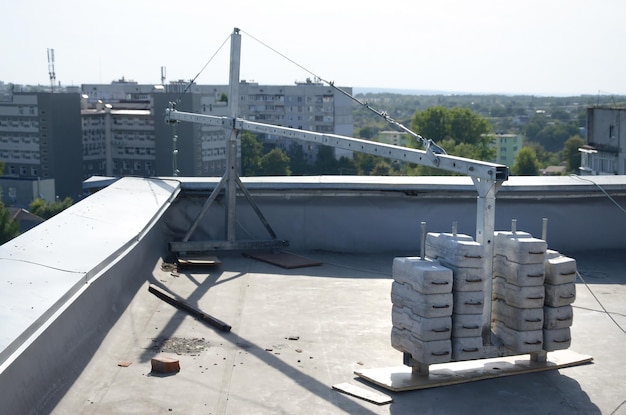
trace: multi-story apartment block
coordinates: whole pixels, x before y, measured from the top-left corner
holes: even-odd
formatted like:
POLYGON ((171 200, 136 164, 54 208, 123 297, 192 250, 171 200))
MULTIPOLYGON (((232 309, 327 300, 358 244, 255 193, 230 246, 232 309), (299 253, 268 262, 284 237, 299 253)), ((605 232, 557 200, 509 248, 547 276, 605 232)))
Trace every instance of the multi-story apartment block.
POLYGON ((154 160, 156 152, 155 147, 154 120, 150 101, 120 102, 113 104, 97 101, 94 106, 89 104, 84 95, 81 113, 83 137, 83 173, 85 178, 96 175, 117 176, 131 175, 148 176, 155 176, 154 160))
MULTIPOLYGON (((48 201, 69 196, 76 200, 82 193, 82 181, 94 175, 119 177, 125 175, 148 176, 222 176, 226 168, 226 147, 229 131, 219 127, 188 123, 166 124, 164 118, 166 108, 173 103, 182 111, 223 116, 229 115, 229 85, 200 85, 179 81, 164 85, 143 85, 123 79, 106 85, 86 84, 81 87, 81 93, 44 93, 30 92, 5 94, 0 101, 0 159, 5 165, 4 174, 0 179, 0 185, 4 190, 2 199, 8 205, 26 206, 36 197, 42 196, 48 201)), ((293 85, 264 85, 243 81, 239 85, 238 116, 248 120, 318 132, 351 136, 353 131, 351 98, 333 88, 311 80, 293 85)), ((276 146, 287 151, 292 143, 283 137, 257 136, 267 146, 276 146)), ((312 163, 318 151, 314 144, 299 143, 312 163)), ((346 152, 335 156, 352 156, 346 152)))
POLYGON ((523 136, 515 134, 496 134, 494 145, 496 149, 496 163, 511 166, 514 162, 517 154, 523 145, 523 136))
POLYGON ((581 162, 580 173, 586 175, 611 175, 616 174, 621 175, 626 174, 626 151, 624 147, 626 143, 626 107, 591 107, 587 109, 587 144, 580 149, 581 155, 581 162))
POLYGON ((11 93, 0 104, 0 159, 4 164, 4 171, 0 179, 2 190, 2 201, 9 206, 27 207, 34 198, 41 197, 48 201, 68 197, 76 199, 82 194, 82 173, 80 169, 82 157, 80 110, 80 95, 76 93, 11 93))
MULTIPOLYGON (((83 85, 83 91, 92 106, 99 101, 110 106, 111 114, 131 102, 150 102, 149 110, 154 121, 154 175, 223 176, 226 165, 226 142, 229 132, 222 128, 198 124, 178 123, 173 126, 162 122, 165 109, 173 102, 178 110, 220 116, 229 115, 229 85, 189 85, 181 81, 162 86, 139 85, 131 81, 120 80, 109 85, 83 85)), ((332 133, 351 136, 353 132, 352 105, 350 98, 318 82, 308 81, 287 86, 265 85, 241 80, 239 88, 238 116, 248 120, 317 132, 332 133)), ((269 146, 276 146, 288 151, 292 141, 279 137, 265 135, 257 138, 269 146)), ((313 161, 317 151, 316 145, 301 143, 309 161, 313 161)), ((141 174, 140 170, 131 172, 113 168, 113 175, 130 174, 141 174)), ((127 160, 127 167, 133 167, 137 162, 135 157, 127 160)), ((125 150, 123 156, 134 156, 132 150, 125 150)), ((141 170, 145 165, 143 159, 137 166, 141 170)), ((337 156, 350 156, 345 151, 337 156)))

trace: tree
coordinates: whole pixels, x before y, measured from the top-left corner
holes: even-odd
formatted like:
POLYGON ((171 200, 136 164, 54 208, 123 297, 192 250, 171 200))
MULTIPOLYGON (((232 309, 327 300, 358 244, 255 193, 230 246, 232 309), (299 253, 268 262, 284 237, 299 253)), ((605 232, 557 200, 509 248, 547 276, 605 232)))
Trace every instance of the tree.
POLYGON ((17 222, 12 218, 9 211, 1 201, 0 204, 0 244, 3 244, 19 235, 19 226, 17 222))
POLYGON ((309 168, 304 151, 302 145, 296 142, 292 142, 289 147, 287 154, 290 161, 289 165, 289 169, 292 175, 304 175, 308 173, 309 168))
POLYGON ((523 147, 518 153, 516 157, 513 165, 511 168, 511 172, 513 175, 528 176, 533 176, 538 174, 539 168, 539 163, 535 152, 533 148, 529 147, 523 147))
POLYGON ((252 133, 247 131, 241 132, 241 156, 242 172, 243 176, 254 176, 258 175, 261 169, 260 166, 261 158, 263 154, 263 145, 257 141, 256 136, 252 133))
POLYGON ((581 155, 578 149, 584 145, 585 141, 579 136, 573 136, 565 141, 563 152, 563 157, 567 164, 567 170, 571 172, 577 172, 581 164, 581 155))
POLYGON ((318 174, 322 175, 324 174, 333 175, 339 173, 339 164, 335 157, 334 150, 331 146, 321 145, 318 148, 316 162, 314 166, 314 174, 318 174))
POLYGON ((268 176, 287 176, 291 174, 289 167, 289 157, 283 151, 278 148, 274 148, 269 152, 262 157, 260 161, 260 169, 262 174, 268 176))
POLYGON ((435 106, 414 114, 411 120, 411 129, 417 132, 425 138, 430 139, 438 143, 447 138, 453 139, 455 144, 462 143, 472 144, 472 145, 480 143, 481 137, 490 131, 490 126, 487 120, 467 108, 454 108, 450 109, 442 106, 435 106))
POLYGON ((44 200, 40 198, 34 199, 30 204, 29 209, 31 213, 44 219, 48 219, 54 216, 72 205, 74 201, 69 197, 67 197, 61 201, 56 201, 48 203, 44 200))
POLYGON ((557 152, 563 149, 564 144, 567 139, 577 134, 579 130, 574 124, 555 123, 545 126, 537 135, 535 141, 539 142, 548 152, 557 152))

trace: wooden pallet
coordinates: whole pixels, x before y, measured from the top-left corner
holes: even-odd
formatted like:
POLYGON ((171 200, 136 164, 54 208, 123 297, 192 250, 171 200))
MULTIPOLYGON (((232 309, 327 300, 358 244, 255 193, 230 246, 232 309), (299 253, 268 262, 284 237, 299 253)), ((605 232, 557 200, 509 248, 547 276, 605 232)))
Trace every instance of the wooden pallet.
POLYGON ((535 362, 530 360, 530 355, 522 355, 464 361, 430 365, 428 375, 422 376, 412 373, 412 367, 406 366, 372 369, 353 372, 358 376, 370 382, 395 392, 430 388, 514 375, 551 370, 588 363, 594 359, 590 356, 581 354, 568 350, 563 350, 548 353, 546 362, 535 362))

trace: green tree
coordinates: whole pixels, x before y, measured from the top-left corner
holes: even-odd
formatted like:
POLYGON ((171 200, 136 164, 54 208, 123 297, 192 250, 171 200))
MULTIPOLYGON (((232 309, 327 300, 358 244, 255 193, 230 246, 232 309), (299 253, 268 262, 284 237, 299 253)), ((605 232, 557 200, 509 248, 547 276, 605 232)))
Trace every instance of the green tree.
POLYGON ((262 157, 261 156, 260 165, 262 175, 269 176, 287 176, 291 174, 289 169, 289 165, 290 161, 288 156, 283 151, 278 148, 274 148, 269 152, 262 157))
POLYGON ((567 170, 571 172, 577 172, 581 164, 581 155, 578 149, 584 145, 585 141, 579 136, 572 136, 565 142, 563 152, 563 157, 567 164, 567 170))
POLYGON ((316 161, 313 167, 313 173, 322 175, 325 174, 332 175, 339 174, 339 164, 335 157, 334 150, 332 147, 324 145, 319 145, 317 154, 316 161))
POLYGON ((305 175, 309 170, 309 166, 302 145, 296 142, 292 142, 289 147, 287 154, 290 161, 289 165, 289 169, 292 175, 305 175))
POLYGON ((12 218, 9 211, 1 201, 0 204, 0 245, 5 243, 19 235, 19 226, 17 222, 12 218))
POLYGON ((425 138, 430 139, 438 143, 447 138, 453 139, 455 144, 464 143, 475 145, 481 143, 481 137, 490 131, 490 126, 487 120, 467 108, 446 108, 442 106, 435 106, 414 114, 411 120, 411 129, 417 132, 425 138))
POLYGON ((48 219, 54 216, 72 205, 74 201, 69 197, 67 197, 61 201, 56 201, 48 203, 44 200, 40 198, 34 199, 30 204, 29 209, 31 213, 40 217, 44 219, 48 219))
POLYGON ((243 176, 255 176, 259 174, 261 169, 260 164, 263 153, 263 147, 261 143, 259 143, 254 134, 248 131, 241 132, 241 156, 242 172, 243 176))
POLYGON ((556 123, 545 126, 537 135, 535 141, 539 142, 548 152, 557 152, 562 150, 565 142, 569 138, 578 134, 578 128, 573 124, 556 123))
POLYGON ((519 151, 511 168, 511 172, 513 175, 528 176, 533 176, 538 174, 539 168, 539 162, 537 158, 536 154, 533 148, 529 147, 524 147, 519 151))

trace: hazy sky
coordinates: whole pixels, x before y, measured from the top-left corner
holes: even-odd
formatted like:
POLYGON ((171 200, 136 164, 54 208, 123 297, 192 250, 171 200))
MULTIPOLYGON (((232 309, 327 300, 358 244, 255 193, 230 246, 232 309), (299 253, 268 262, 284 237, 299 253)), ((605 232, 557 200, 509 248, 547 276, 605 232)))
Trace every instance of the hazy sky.
MULTIPOLYGON (((54 48, 56 78, 64 85, 79 85, 83 83, 108 83, 122 77, 144 83, 159 83, 161 67, 166 66, 167 81, 194 78, 238 26, 242 31, 241 78, 265 84, 288 84, 307 79, 311 74, 262 45, 256 38, 322 78, 343 86, 484 93, 518 93, 547 95, 580 94, 626 94, 626 1, 620 0, 393 0, 363 1, 322 0, 302 2, 291 0, 124 0, 91 1, 81 0, 0 0, 0 81, 24 84, 49 84, 46 49, 54 48)), ((230 42, 227 42, 197 79, 200 84, 227 84, 230 42)))

